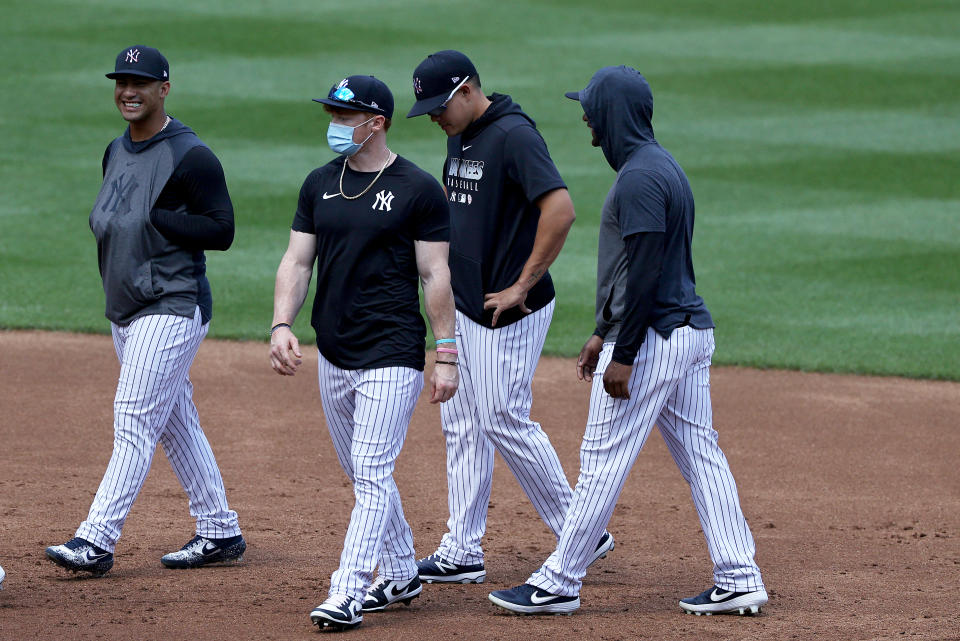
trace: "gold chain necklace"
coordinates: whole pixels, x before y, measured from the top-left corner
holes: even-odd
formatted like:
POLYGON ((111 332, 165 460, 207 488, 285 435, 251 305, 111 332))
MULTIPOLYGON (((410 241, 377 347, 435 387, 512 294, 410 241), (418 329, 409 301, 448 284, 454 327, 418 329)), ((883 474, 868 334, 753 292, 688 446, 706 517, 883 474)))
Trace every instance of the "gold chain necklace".
POLYGON ((158 133, 164 131, 171 121, 171 119, 169 115, 167 115, 165 119, 164 125, 161 128, 158 133))
POLYGON ((393 157, 393 153, 388 151, 387 159, 375 177, 365 189, 355 196, 349 196, 344 192, 343 185, 343 179, 348 160, 346 158, 342 167, 339 185, 340 193, 342 197, 348 200, 358 199, 370 190, 370 189, 383 173, 393 157))

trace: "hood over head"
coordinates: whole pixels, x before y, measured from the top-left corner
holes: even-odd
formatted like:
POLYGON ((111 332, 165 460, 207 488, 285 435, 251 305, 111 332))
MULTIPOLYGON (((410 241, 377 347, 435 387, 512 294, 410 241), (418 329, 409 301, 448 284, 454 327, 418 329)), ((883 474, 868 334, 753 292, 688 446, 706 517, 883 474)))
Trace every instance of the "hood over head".
POLYGON ((595 73, 585 88, 579 91, 565 93, 568 98, 579 100, 607 160, 613 169, 618 171, 637 148, 656 142, 652 126, 653 98, 649 84, 642 74, 630 67, 621 65, 604 67, 595 73))

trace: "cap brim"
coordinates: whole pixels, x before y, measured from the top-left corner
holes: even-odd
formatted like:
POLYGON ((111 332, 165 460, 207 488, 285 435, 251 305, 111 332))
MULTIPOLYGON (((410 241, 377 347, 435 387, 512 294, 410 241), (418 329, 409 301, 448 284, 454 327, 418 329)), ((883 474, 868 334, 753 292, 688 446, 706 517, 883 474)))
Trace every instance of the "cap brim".
POLYGON ((447 97, 447 94, 440 94, 440 95, 419 100, 415 103, 408 113, 406 118, 410 118, 426 114, 443 104, 447 97))
POLYGON ((350 103, 343 102, 328 98, 323 98, 321 99, 312 99, 313 101, 335 107, 343 109, 371 113, 375 113, 381 115, 387 115, 383 110, 370 107, 363 107, 350 103))
POLYGON ((570 91, 572 92, 567 92, 564 94, 567 98, 578 101, 580 100, 580 92, 578 91, 570 91))
POLYGON ((166 81, 170 78, 160 78, 148 73, 130 70, 126 70, 124 71, 116 71, 105 74, 106 78, 115 79, 120 77, 131 76, 149 78, 148 79, 166 81))

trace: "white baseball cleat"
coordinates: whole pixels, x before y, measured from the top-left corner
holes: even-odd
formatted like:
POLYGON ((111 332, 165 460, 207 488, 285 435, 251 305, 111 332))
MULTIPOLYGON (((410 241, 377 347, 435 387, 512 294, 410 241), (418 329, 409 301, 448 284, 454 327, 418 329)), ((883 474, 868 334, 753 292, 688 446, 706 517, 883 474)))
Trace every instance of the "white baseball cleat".
POLYGON ((484 583, 486 574, 483 563, 475 564, 457 564, 445 560, 436 552, 417 561, 419 579, 426 583, 484 583))
POLYGON ((768 602, 768 596, 764 588, 749 592, 738 592, 725 590, 714 585, 697 596, 680 600, 679 605, 686 613, 698 615, 727 614, 751 615, 759 613, 762 606, 768 602))
POLYGON ((311 621, 322 630, 328 628, 337 631, 341 631, 353 628, 361 624, 363 619, 361 603, 351 597, 344 595, 334 595, 329 597, 312 611, 310 615, 311 621))

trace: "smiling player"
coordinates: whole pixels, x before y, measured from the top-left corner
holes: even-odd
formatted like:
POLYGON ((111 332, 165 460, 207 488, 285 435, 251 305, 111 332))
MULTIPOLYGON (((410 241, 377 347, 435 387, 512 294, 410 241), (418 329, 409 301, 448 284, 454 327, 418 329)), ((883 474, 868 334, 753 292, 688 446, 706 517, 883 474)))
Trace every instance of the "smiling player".
POLYGON ((219 160, 192 130, 167 114, 163 105, 170 89, 168 60, 156 49, 136 44, 121 51, 108 78, 115 79, 114 100, 129 129, 109 144, 102 160, 103 182, 89 219, 97 243, 99 264, 116 353, 122 366, 114 402, 114 447, 108 467, 85 520, 68 543, 47 548, 46 554, 54 563, 69 570, 104 575, 114 564, 114 550, 126 519, 148 473, 158 441, 189 498, 190 513, 196 520, 196 534, 181 550, 162 556, 161 563, 170 568, 194 568, 212 563, 240 561, 246 547, 235 512, 228 507, 223 481, 194 406, 189 371, 212 315, 212 299, 203 250, 227 250, 234 237, 233 209, 219 160))

